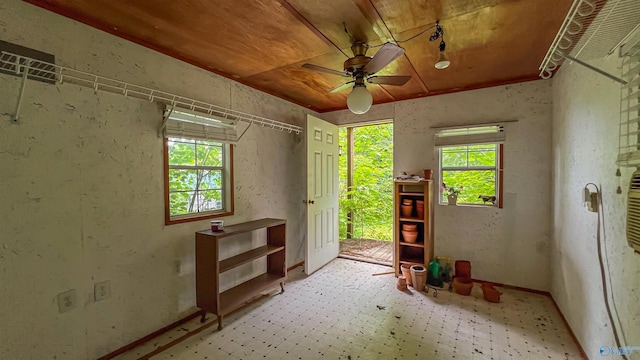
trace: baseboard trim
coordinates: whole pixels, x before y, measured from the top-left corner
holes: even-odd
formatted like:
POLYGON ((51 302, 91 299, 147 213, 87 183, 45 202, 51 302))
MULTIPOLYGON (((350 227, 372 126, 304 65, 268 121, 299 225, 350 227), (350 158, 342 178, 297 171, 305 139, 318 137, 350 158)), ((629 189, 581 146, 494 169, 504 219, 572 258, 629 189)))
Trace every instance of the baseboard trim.
POLYGON ((512 289, 536 294, 541 295, 543 295, 551 297, 551 295, 549 292, 527 288, 509 285, 488 281, 477 279, 472 279, 473 282, 480 283, 490 283, 494 285, 495 286, 502 287, 508 289, 512 289))
POLYGON ((287 268, 287 271, 290 271, 296 268, 304 265, 304 261, 302 261, 300 262, 295 264, 290 267, 287 268))
POLYGON ((167 332, 172 329, 181 325, 189 321, 198 316, 201 316, 204 311, 200 310, 168 325, 139 339, 132 342, 112 352, 97 359, 98 360, 107 360, 112 359, 143 344, 167 332))
POLYGON ((556 310, 559 314, 565 326, 568 330, 570 335, 576 344, 583 359, 588 360, 590 360, 589 359, 584 350, 582 346, 578 340, 569 324, 563 314, 552 295, 550 294, 549 293, 549 298, 550 298, 556 310))
POLYGON ((581 344, 578 340, 563 314, 554 299, 550 292, 509 285, 476 279, 472 279, 473 282, 480 283, 490 283, 495 286, 526 292, 547 296, 552 302, 561 319, 578 349, 583 359, 589 360, 581 344))

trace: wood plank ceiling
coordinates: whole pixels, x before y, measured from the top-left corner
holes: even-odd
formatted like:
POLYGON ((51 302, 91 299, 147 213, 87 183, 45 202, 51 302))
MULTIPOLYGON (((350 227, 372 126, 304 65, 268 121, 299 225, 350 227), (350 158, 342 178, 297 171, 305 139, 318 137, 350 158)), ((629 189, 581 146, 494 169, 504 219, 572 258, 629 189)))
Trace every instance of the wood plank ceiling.
MULTIPOLYGON (((343 62, 351 55, 351 40, 344 30, 343 22, 354 37, 373 46, 387 42, 407 39, 432 25, 437 19, 444 28, 450 67, 441 71, 434 68, 438 53, 438 41, 428 42, 431 31, 401 44, 407 52, 378 74, 412 75, 412 79, 403 86, 367 85, 374 98, 374 104, 530 80, 538 78, 538 67, 569 9, 573 0, 215 0, 158 1, 154 0, 26 0, 31 3, 190 63, 252 87, 320 112, 346 108, 347 90, 332 94, 327 91, 345 82, 343 77, 306 70, 300 66, 306 62, 342 71, 343 62)), ((373 56, 378 48, 372 48, 366 55, 373 56)))

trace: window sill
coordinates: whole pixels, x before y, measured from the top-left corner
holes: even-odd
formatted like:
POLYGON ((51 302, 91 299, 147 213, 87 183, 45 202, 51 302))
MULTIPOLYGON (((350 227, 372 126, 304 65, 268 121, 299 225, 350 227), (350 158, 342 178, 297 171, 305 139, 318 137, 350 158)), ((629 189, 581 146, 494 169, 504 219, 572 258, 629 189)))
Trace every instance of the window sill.
POLYGON ((481 208, 499 208, 499 206, 497 205, 492 205, 486 204, 488 205, 480 204, 469 204, 461 203, 463 204, 450 205, 446 203, 440 203, 437 205, 448 207, 446 206, 457 207, 462 207, 481 208))
POLYGON ((165 218, 165 225, 170 225, 198 221, 216 218, 230 216, 235 213, 232 211, 227 211, 225 212, 217 212, 201 214, 189 214, 171 218, 165 218))

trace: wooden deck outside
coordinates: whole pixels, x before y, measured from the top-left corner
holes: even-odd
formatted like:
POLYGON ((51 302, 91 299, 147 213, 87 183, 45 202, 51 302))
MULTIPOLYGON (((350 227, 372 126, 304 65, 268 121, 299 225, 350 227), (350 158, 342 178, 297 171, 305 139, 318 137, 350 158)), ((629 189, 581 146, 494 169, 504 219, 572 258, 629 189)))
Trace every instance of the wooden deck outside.
POLYGON ((340 255, 343 255, 356 258, 368 259, 373 261, 391 265, 393 258, 393 241, 384 241, 368 239, 346 239, 340 241, 340 255))

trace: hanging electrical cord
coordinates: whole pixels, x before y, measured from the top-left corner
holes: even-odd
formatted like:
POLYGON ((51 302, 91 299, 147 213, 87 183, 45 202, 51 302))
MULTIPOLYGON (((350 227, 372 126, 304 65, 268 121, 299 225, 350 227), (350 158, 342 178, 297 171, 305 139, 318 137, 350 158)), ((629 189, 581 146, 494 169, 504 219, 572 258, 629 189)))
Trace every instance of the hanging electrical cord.
MULTIPOLYGON (((587 190, 589 185, 595 187, 599 205, 595 208, 598 214, 597 229, 597 237, 596 235, 598 258, 602 283, 603 295, 608 317, 611 324, 617 348, 619 349, 622 347, 615 322, 612 315, 608 297, 607 284, 602 253, 602 242, 605 241, 605 257, 607 257, 607 272, 609 276, 609 283, 611 283, 611 279, 608 261, 608 256, 606 253, 606 235, 604 227, 604 208, 602 198, 602 194, 599 187, 593 183, 587 183, 584 188, 587 190), (602 241, 600 235, 602 227, 603 239, 602 241)), ((623 338, 624 342, 626 346, 626 341, 616 306, 612 290, 612 299, 613 305, 623 338)), ((620 354, 624 360, 629 360, 625 353, 620 354)))
MULTIPOLYGON (((395 43, 397 45, 401 43, 407 42, 421 35, 434 28, 437 30, 430 36, 430 41, 434 41, 436 39, 441 37, 444 41, 444 32, 443 28, 439 25, 439 21, 435 22, 435 23, 428 25, 428 27, 420 32, 406 39, 402 40, 394 40, 389 42, 395 43)), ((369 49, 383 46, 385 43, 373 46, 367 46, 369 49)), ((348 32, 345 26, 345 31, 351 36, 348 32)))

